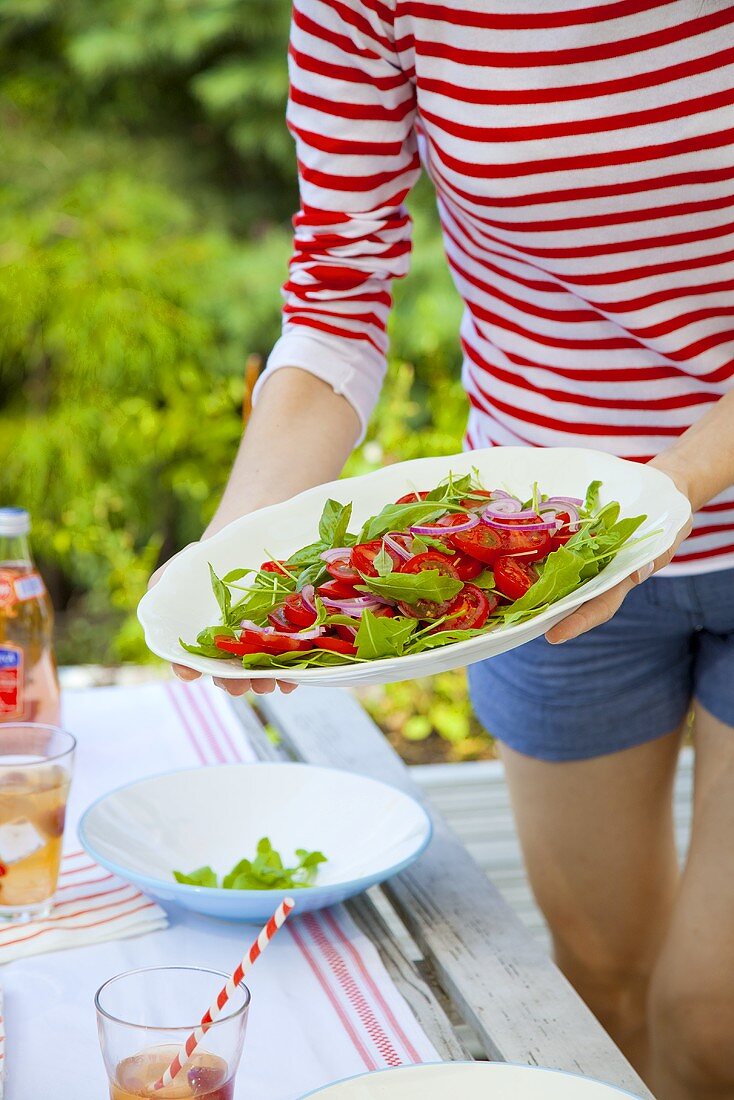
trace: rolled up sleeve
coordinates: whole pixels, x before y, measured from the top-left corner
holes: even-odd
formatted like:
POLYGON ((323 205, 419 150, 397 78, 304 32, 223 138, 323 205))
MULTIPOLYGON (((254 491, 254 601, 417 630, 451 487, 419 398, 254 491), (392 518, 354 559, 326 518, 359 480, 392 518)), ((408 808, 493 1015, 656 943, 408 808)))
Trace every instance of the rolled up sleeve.
POLYGON ((415 103, 413 83, 401 68, 395 48, 390 4, 367 4, 359 0, 295 0, 289 57, 290 87, 287 121, 296 142, 301 208, 294 218, 294 248, 284 289, 283 329, 254 392, 255 402, 266 379, 280 367, 299 367, 322 379, 349 401, 360 419, 362 437, 385 375, 387 346, 386 324, 391 302, 391 281, 408 273, 412 228, 404 202, 421 169, 415 131, 415 103))

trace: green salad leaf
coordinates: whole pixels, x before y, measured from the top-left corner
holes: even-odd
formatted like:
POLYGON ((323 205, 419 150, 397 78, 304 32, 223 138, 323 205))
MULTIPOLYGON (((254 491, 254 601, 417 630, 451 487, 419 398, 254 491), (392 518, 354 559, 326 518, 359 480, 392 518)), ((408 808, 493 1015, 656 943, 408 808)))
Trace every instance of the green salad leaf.
MULTIPOLYGON (((286 868, 279 852, 275 850, 269 838, 265 837, 258 841, 255 858, 240 860, 229 873, 223 876, 221 888, 236 890, 278 890, 306 888, 313 885, 320 865, 329 861, 322 852, 296 848, 296 865, 286 868)), ((203 887, 216 888, 220 885, 216 873, 209 865, 187 873, 173 870, 174 878, 180 883, 203 887)))
POLYGON ((389 617, 377 616, 367 609, 362 614, 355 642, 358 658, 367 660, 391 656, 401 656, 409 639, 418 627, 418 620, 402 616, 389 617))
POLYGON ((451 599, 461 590, 463 582, 452 577, 444 575, 435 569, 426 569, 414 574, 394 572, 382 577, 370 577, 363 575, 363 584, 355 586, 359 591, 375 593, 374 594, 413 605, 425 600, 435 603, 441 603, 451 599))

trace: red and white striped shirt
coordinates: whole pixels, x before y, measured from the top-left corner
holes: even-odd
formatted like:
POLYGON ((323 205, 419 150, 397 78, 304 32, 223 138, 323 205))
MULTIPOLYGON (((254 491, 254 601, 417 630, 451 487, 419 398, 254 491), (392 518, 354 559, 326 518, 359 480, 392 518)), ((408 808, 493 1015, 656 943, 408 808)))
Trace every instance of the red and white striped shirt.
MULTIPOLYGON (((464 381, 470 404, 467 440, 471 447, 505 444, 589 446, 642 462, 665 448, 734 385, 734 2, 727 0, 295 0, 290 54, 289 126, 296 139, 302 206, 295 219, 295 248, 285 289, 284 332, 269 361, 269 371, 288 365, 308 369, 348 397, 365 425, 383 379, 391 279, 407 273, 411 222, 403 204, 423 165, 435 184, 448 261, 466 307, 461 330, 464 381)), ((700 512, 672 570, 691 572, 734 566, 734 486, 700 512)))

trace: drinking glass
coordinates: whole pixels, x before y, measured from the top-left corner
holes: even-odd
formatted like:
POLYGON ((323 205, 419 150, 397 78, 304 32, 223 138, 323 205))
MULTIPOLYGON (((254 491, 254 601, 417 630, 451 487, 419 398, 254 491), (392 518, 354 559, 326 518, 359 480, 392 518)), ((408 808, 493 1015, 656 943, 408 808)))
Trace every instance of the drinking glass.
POLYGON ((0 722, 0 921, 26 921, 50 914, 59 873, 67 800, 71 780, 75 742, 71 734, 51 724, 0 722))
POLYGON ((219 1018, 211 1026, 197 1048, 170 1085, 154 1092, 152 1087, 169 1065, 229 977, 225 974, 204 968, 168 966, 142 969, 121 974, 108 980, 98 991, 95 998, 100 1045, 109 1080, 111 1100, 136 1100, 140 1097, 157 1097, 161 1100, 233 1100, 234 1082, 244 1043, 251 993, 243 983, 239 985, 219 1018))

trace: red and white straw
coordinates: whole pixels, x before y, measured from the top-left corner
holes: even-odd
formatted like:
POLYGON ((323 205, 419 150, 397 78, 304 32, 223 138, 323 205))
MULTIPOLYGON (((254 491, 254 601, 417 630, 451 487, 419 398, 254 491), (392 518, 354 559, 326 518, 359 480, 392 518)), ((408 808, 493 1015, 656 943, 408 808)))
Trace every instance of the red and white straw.
POLYGON ((225 985, 221 989, 201 1020, 200 1024, 189 1036, 161 1077, 154 1083, 153 1090, 157 1091, 171 1084, 198 1047, 206 1033, 219 1017, 249 970, 282 926, 296 904, 292 898, 285 898, 264 927, 225 985))

